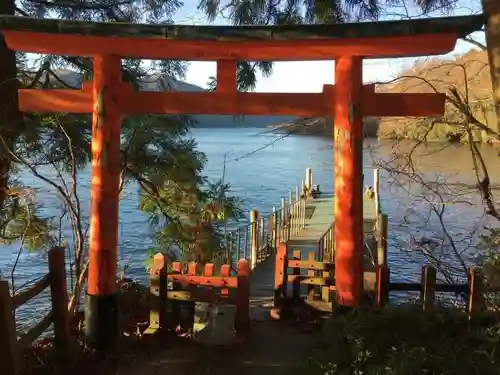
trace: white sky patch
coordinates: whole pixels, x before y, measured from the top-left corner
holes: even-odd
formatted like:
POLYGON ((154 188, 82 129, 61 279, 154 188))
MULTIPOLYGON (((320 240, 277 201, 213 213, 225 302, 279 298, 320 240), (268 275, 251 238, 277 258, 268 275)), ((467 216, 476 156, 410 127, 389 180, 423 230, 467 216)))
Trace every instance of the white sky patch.
MULTIPOLYGON (((258 74, 256 92, 285 92, 296 93, 301 92, 308 93, 321 92, 324 84, 331 84, 335 82, 334 61, 309 61, 307 62, 278 62, 274 64, 273 73, 270 77, 265 78, 258 74)), ((417 58, 401 58, 399 59, 380 59, 364 60, 363 67, 363 81, 367 83, 388 81, 397 77, 403 69, 411 67, 417 58)), ((209 77, 216 75, 216 62, 200 62, 190 62, 185 81, 201 87, 206 88, 209 77)), ((206 18, 196 7, 198 0, 186 0, 184 5, 175 16, 176 24, 197 25, 207 25, 206 18)), ((479 0, 459 0, 459 4, 454 11, 452 15, 467 15, 478 13, 481 9, 479 0)), ((401 19, 406 17, 402 12, 406 12, 406 8, 396 7, 386 10, 386 16, 380 17, 384 20, 395 19, 401 19)), ((470 43, 458 41, 455 49, 449 56, 463 54, 473 47, 470 43)), ((231 25, 229 18, 219 18, 213 23, 219 25, 231 25)), ((410 8, 410 17, 422 17, 417 8, 410 8)), ((472 37, 484 44, 484 33, 475 33, 472 37)), ((438 11, 428 16, 436 17, 448 15, 438 11)), ((36 55, 29 55, 31 62, 35 59, 36 55)), ((145 61, 147 67, 149 62, 145 61)))

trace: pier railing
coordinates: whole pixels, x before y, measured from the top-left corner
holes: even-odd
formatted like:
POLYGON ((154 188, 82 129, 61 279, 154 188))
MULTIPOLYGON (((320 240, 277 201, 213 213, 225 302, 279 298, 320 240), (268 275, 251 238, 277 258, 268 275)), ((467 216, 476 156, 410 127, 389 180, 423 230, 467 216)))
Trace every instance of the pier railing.
POLYGON ((291 190, 288 199, 282 198, 280 207, 273 206, 272 213, 265 216, 259 216, 258 210, 252 210, 250 214, 250 223, 246 225, 227 231, 224 239, 226 252, 224 262, 230 264, 234 264, 240 259, 248 259, 252 269, 275 251, 279 243, 287 241, 290 237, 299 233, 299 231, 305 227, 306 213, 306 197, 299 193, 299 188, 297 187, 294 199, 291 190))
POLYGON ((205 263, 202 269, 194 262, 173 262, 169 268, 165 255, 159 253, 155 255, 153 265, 150 270, 150 291, 155 301, 150 312, 150 324, 144 334, 153 334, 162 329, 175 329, 178 325, 182 329, 190 330, 194 328, 195 314, 194 309, 187 309, 187 313, 182 314, 183 307, 194 302, 215 303, 226 305, 232 305, 236 307, 235 316, 235 332, 238 339, 246 340, 250 323, 249 311, 250 277, 250 265, 247 259, 238 260, 237 265, 237 273, 233 276, 230 267, 227 263, 217 267, 212 263, 205 263), (165 309, 166 305, 170 305, 171 309, 165 309))
POLYGON ((379 265, 377 271, 376 300, 378 307, 384 307, 389 301, 389 295, 391 291, 408 292, 420 292, 420 301, 424 311, 430 310, 434 307, 436 296, 436 292, 441 292, 455 294, 463 294, 466 298, 466 309, 469 314, 475 314, 483 309, 484 305, 484 292, 497 292, 497 289, 488 289, 484 284, 483 276, 479 268, 474 267, 468 268, 468 278, 466 283, 461 284, 441 283, 437 283, 437 269, 429 264, 422 267, 421 282, 390 282, 390 270, 388 266, 379 265))
MULTIPOLYGON (((372 236, 367 233, 364 236, 364 255, 370 258, 370 262, 375 266, 378 264, 384 264, 387 260, 387 215, 383 214, 380 214, 375 222, 375 228, 374 228, 377 252, 375 254, 374 248, 371 244, 372 236)), ((318 259, 325 261, 334 261, 335 244, 334 237, 334 230, 335 226, 333 222, 330 227, 327 229, 318 242, 318 259)))
POLYGON ((2 374, 9 375, 18 375, 21 370, 21 352, 31 346, 53 323, 55 340, 55 347, 59 355, 66 356, 70 337, 68 307, 68 298, 66 286, 65 257, 64 248, 54 247, 48 253, 49 272, 37 282, 29 288, 15 294, 11 295, 8 281, 0 280, 0 360, 3 369, 2 374), (33 326, 18 337, 16 331, 15 310, 40 294, 47 288, 50 288, 51 300, 51 308, 48 313, 33 326))
POLYGON ((330 227, 325 232, 321 237, 318 244, 318 259, 325 261, 333 261, 334 257, 334 223, 332 223, 330 227))

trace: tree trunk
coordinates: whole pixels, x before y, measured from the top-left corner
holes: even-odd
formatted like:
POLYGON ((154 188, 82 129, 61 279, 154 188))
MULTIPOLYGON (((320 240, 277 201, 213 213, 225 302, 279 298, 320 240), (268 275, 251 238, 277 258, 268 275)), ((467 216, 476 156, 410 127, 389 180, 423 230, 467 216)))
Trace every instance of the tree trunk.
POLYGON ((497 120, 495 124, 493 130, 500 134, 500 0, 482 0, 483 10, 487 18, 486 33, 486 39, 493 90, 493 99, 494 109, 496 113, 497 120))
MULTIPOLYGON (((11 159, 6 148, 12 149, 18 136, 22 123, 22 117, 19 111, 18 100, 18 88, 17 73, 15 53, 7 48, 5 41, 0 33, 0 135, 3 139, 6 147, 1 142, 0 153, 0 212, 3 212, 4 205, 7 195, 8 186, 11 167, 11 159)), ((0 14, 14 15, 15 5, 15 0, 2 0, 0 3, 0 14)))

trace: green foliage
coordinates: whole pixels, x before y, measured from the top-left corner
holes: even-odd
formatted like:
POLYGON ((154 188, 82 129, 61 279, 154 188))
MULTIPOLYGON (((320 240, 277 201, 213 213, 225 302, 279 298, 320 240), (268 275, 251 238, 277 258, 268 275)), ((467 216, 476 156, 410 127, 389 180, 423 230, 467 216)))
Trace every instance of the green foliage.
MULTIPOLYGON (((50 181, 35 175, 41 185, 56 181, 63 191, 51 186, 59 196, 68 193, 67 189, 72 183, 67 171, 77 175, 79 171, 89 166, 91 157, 90 145, 91 139, 90 115, 66 115, 29 114, 24 117, 24 127, 19 127, 13 146, 7 145, 14 155, 10 181, 15 181, 17 172, 32 168, 50 181)), ((125 182, 139 179, 152 174, 166 174, 172 170, 166 167, 177 156, 177 168, 188 159, 199 165, 202 158, 199 154, 188 155, 192 141, 183 143, 178 140, 185 130, 189 120, 165 116, 154 119, 147 117, 142 122, 132 118, 125 121, 122 152, 125 166, 125 182), (144 124, 150 128, 141 129, 144 124)), ((21 16, 58 18, 72 20, 116 22, 120 21, 158 23, 171 23, 173 15, 182 4, 176 0, 165 1, 161 0, 148 1, 124 0, 115 1, 79 0, 51 1, 27 0, 16 3, 16 14, 21 16)), ((3 205, 1 226, 3 241, 9 243, 21 240, 29 247, 42 249, 54 243, 52 236, 53 229, 52 218, 44 218, 34 200, 29 204, 19 205, 19 197, 13 196, 3 205)), ((69 68, 81 73, 84 80, 92 77, 92 61, 88 58, 69 56, 42 56, 33 62, 29 62, 24 53, 16 53, 19 86, 30 88, 68 87, 67 83, 57 74, 56 68, 69 68)), ((140 80, 147 75, 148 70, 140 60, 123 60, 123 79, 138 86, 140 80)), ((154 72, 180 78, 184 76, 188 65, 184 62, 173 61, 152 61, 154 72)), ((64 210, 68 210, 68 205, 77 203, 74 196, 70 202, 64 202, 64 210)))
POLYGON ((37 250, 48 250, 55 243, 54 232, 55 228, 51 218, 43 217, 40 213, 40 205, 36 202, 35 193, 31 190, 21 186, 10 188, 6 201, 4 203, 4 212, 5 218, 0 229, 0 243, 5 244, 12 244, 20 242, 30 251, 37 250))
MULTIPOLYGON (((195 142, 185 135, 191 120, 184 116, 146 116, 126 119, 123 128, 122 151, 125 183, 138 182, 142 189, 143 199, 141 208, 150 213, 156 240, 160 246, 176 246, 187 251, 185 238, 192 238, 192 234, 186 235, 185 222, 204 226, 204 230, 217 234, 219 225, 237 214, 237 201, 221 199, 225 206, 214 209, 214 192, 227 191, 227 187, 211 186, 201 176, 205 156, 197 150, 195 142), (190 203, 178 201, 187 198, 190 203)), ((332 23, 361 19, 376 19, 381 9, 377 0, 362 1, 354 0, 336 1, 256 0, 222 3, 218 0, 200 0, 198 6, 211 22, 223 12, 236 25, 255 24, 268 25, 332 23)), ((24 161, 35 168, 49 166, 59 174, 88 167, 90 160, 90 116, 33 114, 25 117, 25 126, 15 137, 15 153, 24 161)), ((175 14, 184 4, 177 0, 154 0, 148 1, 126 0, 63 0, 24 0, 16 3, 16 14, 21 16, 58 18, 70 20, 116 22, 145 22, 151 24, 171 23, 175 14)), ((69 56, 42 56, 31 67, 24 54, 17 53, 20 86, 33 88, 66 87, 66 83, 57 75, 56 68, 69 68, 80 72, 85 80, 92 77, 92 64, 89 58, 69 56)), ((30 237, 28 241, 32 246, 41 246, 44 239, 50 244, 52 228, 51 219, 39 219, 38 208, 30 207, 30 212, 16 213, 9 217, 13 211, 4 210, 3 231, 9 242, 11 235, 18 238, 21 232, 30 237), (24 220, 23 215, 32 217, 31 221, 24 220)), ((154 61, 147 67, 142 61, 126 59, 123 63, 123 80, 139 87, 140 81, 152 73, 183 79, 188 63, 176 61, 154 61)), ((237 64, 237 86, 239 91, 254 90, 258 71, 268 77, 272 72, 272 62, 243 62, 237 64)), ((419 6, 430 10, 429 4, 441 4, 440 0, 418 1, 419 6)), ((19 160, 14 160, 13 179, 17 168, 23 167, 19 160)), ((216 81, 212 76, 210 86, 215 88, 216 81)), ((212 247, 217 248, 217 243, 211 243, 212 247)))
POLYGON ((234 198, 226 198, 225 193, 230 187, 221 183, 211 184, 200 174, 206 161, 205 155, 197 150, 195 141, 187 136, 187 126, 184 118, 171 116, 148 116, 129 120, 125 123, 123 131, 125 174, 131 181, 138 181, 141 187, 141 199, 140 208, 150 214, 150 223, 158 251, 177 250, 185 257, 202 261, 211 259, 221 246, 217 238, 218 224, 229 218, 238 216, 238 201, 234 198))
MULTIPOLYGON (((500 228, 485 228, 485 233, 480 237, 479 250, 480 248, 478 263, 482 266, 482 270, 486 283, 495 290, 500 290, 500 228)), ((500 293, 496 292, 497 293, 489 293, 485 295, 490 308, 497 310, 500 308, 500 293)))
POLYGON ((150 221, 157 247, 150 255, 159 251, 177 252, 184 259, 202 262, 210 261, 221 255, 223 249, 222 238, 222 225, 229 220, 238 218, 242 216, 239 199, 235 197, 230 197, 226 195, 230 185, 219 182, 212 184, 204 179, 200 186, 189 189, 184 186, 167 181, 161 187, 156 194, 145 189, 142 193, 141 208, 150 214, 150 221))
POLYGON ((153 258, 156 253, 154 248, 149 248, 147 251, 147 255, 146 257, 145 264, 144 264, 146 268, 147 269, 151 268, 153 264, 153 258))
POLYGON ((404 375, 427 374, 496 374, 500 363, 500 345, 499 324, 494 321, 484 325, 472 325, 465 313, 457 310, 439 310, 433 313, 423 313, 415 306, 388 307, 379 311, 360 311, 341 316, 335 315, 327 322, 321 347, 308 362, 299 364, 289 372, 290 374, 331 375, 404 375))

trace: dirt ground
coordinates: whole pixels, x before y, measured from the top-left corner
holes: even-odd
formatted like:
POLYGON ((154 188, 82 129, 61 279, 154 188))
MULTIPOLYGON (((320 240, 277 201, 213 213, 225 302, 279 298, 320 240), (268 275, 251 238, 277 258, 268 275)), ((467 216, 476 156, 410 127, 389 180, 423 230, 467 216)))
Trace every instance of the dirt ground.
POLYGON ((116 375, 162 375, 166 374, 187 375, 216 374, 221 375, 281 374, 288 366, 302 360, 307 360, 312 350, 318 345, 320 340, 321 324, 317 319, 304 319, 304 317, 291 317, 286 320, 278 322, 270 318, 270 305, 265 303, 258 303, 251 307, 251 332, 246 342, 226 347, 215 347, 195 344, 187 341, 183 343, 173 343, 161 350, 155 350, 148 358, 141 357, 134 363, 118 366, 116 375))
POLYGON ((102 358, 84 348, 81 326, 75 333, 76 341, 71 345, 68 357, 60 358, 53 349, 53 340, 43 340, 24 354, 22 375, 163 375, 167 374, 184 375, 212 374, 223 375, 280 374, 289 366, 309 358, 311 351, 318 347, 321 340, 322 319, 315 313, 301 307, 278 322, 270 318, 272 299, 266 296, 256 297, 252 300, 250 308, 251 328, 246 341, 225 347, 221 347, 196 344, 192 339, 182 338, 172 333, 161 336, 151 335, 137 336, 137 331, 143 331, 149 324, 149 307, 147 288, 130 282, 122 296, 121 305, 122 316, 121 323, 123 335, 116 356, 102 358))

